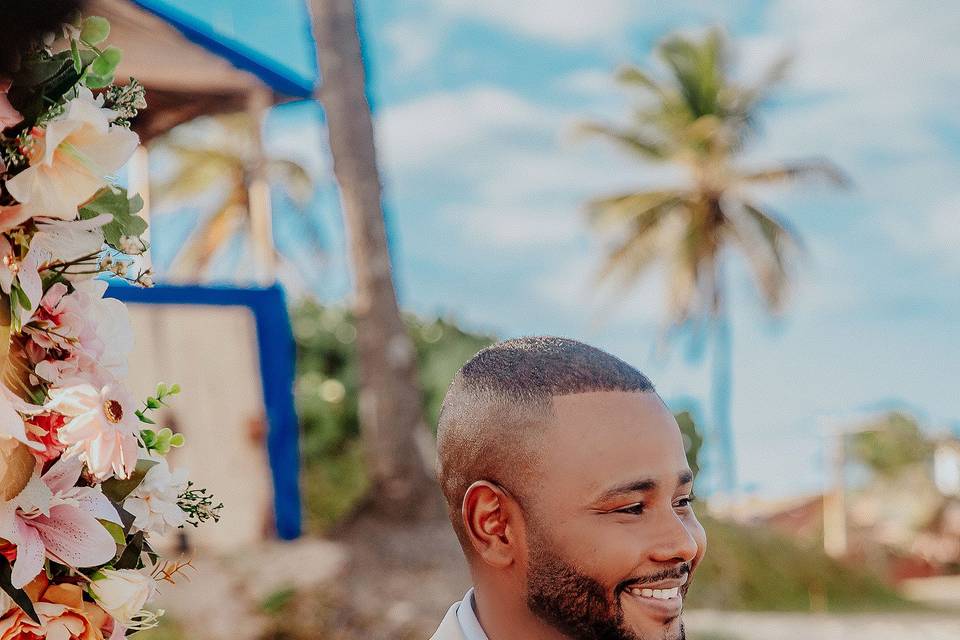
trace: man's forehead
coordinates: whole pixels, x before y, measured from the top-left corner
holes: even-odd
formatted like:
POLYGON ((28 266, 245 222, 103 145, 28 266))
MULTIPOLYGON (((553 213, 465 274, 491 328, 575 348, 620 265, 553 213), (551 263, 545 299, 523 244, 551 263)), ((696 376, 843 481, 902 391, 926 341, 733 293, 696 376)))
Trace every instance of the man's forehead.
POLYGON ((656 394, 649 392, 592 392, 554 397, 551 424, 542 443, 542 455, 544 479, 579 493, 592 493, 641 477, 653 479, 664 485, 675 485, 678 474, 687 467, 682 438, 675 420, 656 394))

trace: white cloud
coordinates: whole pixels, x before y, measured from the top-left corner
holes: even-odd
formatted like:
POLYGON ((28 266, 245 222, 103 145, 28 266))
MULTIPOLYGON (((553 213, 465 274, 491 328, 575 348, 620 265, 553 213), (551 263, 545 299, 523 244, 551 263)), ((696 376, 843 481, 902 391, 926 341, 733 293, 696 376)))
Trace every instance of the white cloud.
POLYGON ((532 282, 532 291, 536 298, 556 309, 574 313, 582 318, 588 318, 591 325, 596 328, 627 323, 639 330, 655 331, 664 325, 666 318, 665 308, 667 300, 666 276, 664 270, 656 266, 631 286, 627 287, 612 281, 598 281, 597 276, 602 263, 602 247, 592 246, 571 250, 565 255, 563 261, 555 268, 543 273, 532 282))
POLYGON ((608 68, 584 68, 565 75, 557 80, 556 85, 560 89, 573 94, 588 97, 609 97, 609 95, 620 91, 615 78, 615 74, 608 68))
POLYGON ((421 69, 430 59, 436 57, 440 44, 437 29, 423 25, 420 21, 399 20, 386 26, 383 30, 383 37, 390 46, 393 54, 389 60, 392 72, 398 74, 407 74, 421 69))
POLYGON ((476 86, 462 90, 438 92, 383 110, 378 118, 377 141, 389 168, 395 170, 423 168, 440 159, 451 159, 458 153, 471 153, 493 137, 516 136, 532 130, 541 131, 554 131, 558 128, 560 115, 547 107, 535 104, 502 88, 490 86, 476 86))
POLYGON ((955 272, 960 272, 960 192, 938 202, 927 211, 913 211, 909 217, 905 216, 889 217, 884 220, 883 229, 900 249, 917 257, 934 257, 955 272))
POLYGON ((434 0, 439 8, 457 16, 481 20, 520 34, 567 44, 583 44, 620 36, 637 14, 636 5, 628 0, 546 0, 434 0))
POLYGON ((470 242, 479 242, 499 251, 514 250, 549 249, 558 245, 568 243, 587 231, 580 212, 567 207, 548 208, 537 202, 527 206, 512 204, 485 203, 481 205, 469 205, 461 209, 454 207, 449 208, 450 215, 458 218, 462 221, 465 238, 470 242))

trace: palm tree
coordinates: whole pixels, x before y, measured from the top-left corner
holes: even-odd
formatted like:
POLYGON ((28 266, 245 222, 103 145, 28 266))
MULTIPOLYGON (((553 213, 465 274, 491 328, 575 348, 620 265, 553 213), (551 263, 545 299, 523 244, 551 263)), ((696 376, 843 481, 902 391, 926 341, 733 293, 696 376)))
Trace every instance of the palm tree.
MULTIPOLYGON (((171 262, 171 270, 163 276, 172 281, 200 281, 208 279, 216 257, 233 242, 239 240, 249 246, 253 244, 250 196, 250 190, 261 154, 253 128, 258 125, 250 114, 241 112, 206 118, 180 126, 151 142, 151 151, 172 156, 174 168, 168 177, 151 185, 151 191, 160 205, 203 202, 213 197, 213 203, 205 213, 201 213, 188 239, 171 262)), ((305 168, 293 160, 271 157, 263 160, 266 175, 270 183, 281 187, 295 205, 292 210, 298 214, 302 238, 317 255, 323 250, 322 234, 307 205, 314 191, 314 180, 305 168)), ((293 261, 280 251, 272 247, 274 263, 293 261)), ((171 210, 169 206, 160 206, 159 211, 171 210)), ((252 251, 244 254, 250 259, 252 251)))
POLYGON ((322 82, 318 96, 325 110, 335 175, 340 188, 355 285, 353 308, 356 320, 360 383, 360 422, 372 490, 369 503, 375 512, 396 517, 417 517, 433 506, 428 497, 438 495, 426 470, 417 439, 426 435, 414 347, 400 314, 393 282, 390 255, 385 226, 371 112, 367 98, 364 70, 354 0, 311 0, 310 4, 322 82))
POLYGON ((600 123, 585 124, 584 130, 612 141, 643 161, 678 166, 685 177, 683 185, 617 194, 589 201, 587 209, 592 222, 598 229, 613 229, 617 238, 607 254, 599 274, 601 279, 613 279, 620 285, 634 284, 641 274, 656 264, 665 268, 669 282, 669 326, 679 326, 695 320, 708 320, 714 329, 713 416, 721 447, 720 491, 732 498, 737 488, 733 442, 729 418, 731 351, 724 266, 728 254, 739 251, 746 257, 768 310, 775 313, 782 308, 790 281, 791 262, 800 247, 799 239, 787 222, 752 198, 750 186, 815 177, 844 185, 844 176, 830 163, 815 159, 792 162, 761 169, 743 168, 736 160, 755 129, 760 105, 772 87, 782 79, 788 61, 784 59, 773 65, 756 85, 737 84, 730 76, 730 49, 724 33, 715 28, 699 38, 678 34, 667 37, 656 50, 670 74, 661 80, 634 66, 626 67, 617 75, 621 84, 641 92, 632 123, 622 128, 600 123))

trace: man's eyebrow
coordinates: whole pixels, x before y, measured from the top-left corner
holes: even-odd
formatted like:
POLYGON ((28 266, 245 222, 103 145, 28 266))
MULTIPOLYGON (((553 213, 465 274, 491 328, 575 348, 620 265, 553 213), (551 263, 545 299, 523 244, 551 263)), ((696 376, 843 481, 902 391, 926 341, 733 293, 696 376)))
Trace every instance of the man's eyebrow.
MULTIPOLYGON (((649 492, 654 490, 659 486, 656 480, 648 478, 632 481, 609 489, 598 497, 597 502, 602 502, 625 494, 649 492)), ((691 483, 693 480, 693 473, 689 470, 684 470, 678 474, 678 487, 691 483)))

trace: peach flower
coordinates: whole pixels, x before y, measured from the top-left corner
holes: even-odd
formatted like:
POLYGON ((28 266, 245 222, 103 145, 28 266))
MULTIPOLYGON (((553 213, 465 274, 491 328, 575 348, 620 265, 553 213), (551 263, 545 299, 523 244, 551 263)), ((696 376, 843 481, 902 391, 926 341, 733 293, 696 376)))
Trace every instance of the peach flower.
POLYGON ((137 134, 124 127, 112 124, 117 112, 103 108, 103 96, 95 97, 89 89, 80 86, 76 97, 68 102, 63 113, 50 121, 43 129, 35 128, 32 135, 36 147, 30 154, 30 166, 7 181, 6 186, 9 193, 21 203, 30 215, 73 220, 77 218, 78 207, 108 183, 108 176, 122 167, 140 143, 137 134))
POLYGON ((43 638, 50 640, 104 640, 104 630, 113 628, 113 622, 109 615, 94 603, 84 601, 81 586, 70 584, 50 584, 45 574, 41 573, 36 579, 26 586, 25 590, 33 603, 40 620, 39 624, 30 619, 19 607, 14 607, 0 617, 0 640, 33 640, 43 638))

